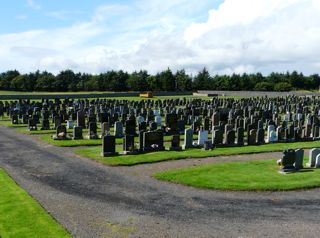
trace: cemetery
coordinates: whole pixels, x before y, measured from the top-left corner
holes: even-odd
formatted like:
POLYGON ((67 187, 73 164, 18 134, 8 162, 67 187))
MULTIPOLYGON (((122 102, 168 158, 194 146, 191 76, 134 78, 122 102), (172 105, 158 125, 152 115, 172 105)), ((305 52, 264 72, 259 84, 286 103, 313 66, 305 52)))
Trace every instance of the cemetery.
POLYGON ((313 148, 320 146, 319 117, 320 113, 319 98, 315 97, 301 97, 290 95, 270 98, 266 96, 262 97, 237 99, 216 97, 203 99, 188 97, 170 99, 166 98, 133 100, 123 99, 57 99, 53 100, 45 99, 34 101, 28 100, 0 101, 0 110, 1 124, 15 128, 20 132, 38 136, 41 141, 60 147, 79 147, 75 152, 109 165, 130 165, 188 158, 204 158, 213 156, 280 151, 287 149, 313 148))

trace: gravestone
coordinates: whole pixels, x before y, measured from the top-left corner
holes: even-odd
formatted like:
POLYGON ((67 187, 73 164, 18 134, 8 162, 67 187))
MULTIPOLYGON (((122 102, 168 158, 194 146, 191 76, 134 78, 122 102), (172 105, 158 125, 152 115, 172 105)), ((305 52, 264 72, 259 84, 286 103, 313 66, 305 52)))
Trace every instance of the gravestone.
POLYGON ((67 129, 73 129, 74 126, 74 122, 71 120, 67 120, 67 129))
POLYGON ((296 152, 294 150, 290 149, 289 150, 285 150, 283 153, 283 157, 282 158, 280 161, 280 165, 282 166, 279 172, 288 173, 296 171, 296 167, 295 169, 294 164, 296 161, 296 152))
POLYGON ((125 123, 125 134, 128 135, 136 136, 136 124, 135 120, 127 120, 125 123))
POLYGON ((261 144, 260 145, 265 143, 265 138, 264 140, 265 134, 265 133, 264 129, 260 128, 257 130, 257 140, 256 138, 257 144, 261 144))
POLYGON ((316 148, 314 148, 310 150, 309 153, 309 162, 305 165, 308 167, 315 167, 316 159, 317 155, 319 155, 320 153, 320 149, 316 148))
POLYGON ((241 146, 244 145, 244 128, 242 127, 238 127, 237 130, 237 145, 241 146))
POLYGON ((150 132, 144 132, 143 139, 143 150, 144 152, 161 151, 165 150, 164 144, 163 133, 160 131, 154 131, 150 132))
POLYGON ((106 135, 109 135, 110 133, 110 127, 108 122, 103 122, 101 125, 101 138, 106 135))
POLYGON ((198 133, 198 141, 197 145, 199 146, 203 146, 205 141, 209 140, 208 139, 208 131, 201 129, 200 130, 198 133))
POLYGON ((66 126, 62 125, 61 125, 57 127, 56 132, 56 133, 53 137, 54 140, 66 140, 68 139, 67 134, 67 130, 66 126))
POLYGON ((180 145, 180 134, 176 134, 172 136, 170 150, 173 151, 181 151, 182 149, 182 147, 180 145))
POLYGON ((146 131, 147 129, 147 123, 144 121, 138 124, 138 131, 146 131))
POLYGON ((136 147, 135 149, 135 145, 134 136, 132 135, 125 135, 123 138, 123 150, 124 154, 136 154, 137 152, 136 147))
POLYGON ((218 129, 219 130, 213 130, 213 134, 212 141, 214 145, 221 145, 223 142, 223 131, 218 129))
POLYGON ((123 136, 123 126, 122 122, 118 121, 116 123, 115 121, 114 128, 114 136, 117 138, 122 138, 123 136))
POLYGON ((98 139, 99 137, 97 133, 97 123, 95 122, 89 122, 88 133, 88 139, 98 139))
POLYGON ((102 156, 104 157, 113 156, 119 154, 116 151, 116 137, 111 135, 107 135, 102 138, 102 156))
POLYGON ((41 124, 41 130, 50 130, 50 121, 47 119, 42 119, 41 124))
POLYGON ((320 168, 320 154, 318 154, 316 158, 315 164, 315 168, 320 168))
POLYGON ((36 121, 32 118, 31 117, 28 121, 28 130, 31 131, 36 131, 37 130, 37 126, 36 121))
POLYGON ((235 131, 233 130, 228 130, 225 134, 225 139, 224 144, 228 146, 234 145, 235 143, 235 131))
POLYGON ((150 126, 149 124, 150 131, 156 131, 157 130, 157 126, 158 126, 156 122, 152 121, 150 121, 150 126))
POLYGON ((256 143, 256 138, 257 130, 255 129, 253 129, 249 131, 248 140, 248 145, 255 145, 256 143))
POLYGON ((80 127, 85 128, 85 113, 82 111, 78 111, 77 114, 77 126, 80 127))
POLYGON ((161 126, 162 124, 162 117, 160 116, 155 116, 155 124, 156 122, 158 126, 161 126))
POLYGON ((212 150, 214 147, 212 143, 212 141, 208 140, 204 142, 204 144, 203 149, 206 150, 212 150))
POLYGON ((82 127, 80 127, 74 126, 73 131, 73 135, 72 139, 75 140, 79 140, 83 139, 82 127))
POLYGON ((295 163, 294 165, 297 170, 303 169, 303 164, 304 154, 304 150, 302 149, 297 149, 296 151, 295 149, 296 158, 295 163))
POLYGON ((183 149, 193 148, 193 130, 189 128, 190 129, 187 129, 185 130, 184 139, 183 149))

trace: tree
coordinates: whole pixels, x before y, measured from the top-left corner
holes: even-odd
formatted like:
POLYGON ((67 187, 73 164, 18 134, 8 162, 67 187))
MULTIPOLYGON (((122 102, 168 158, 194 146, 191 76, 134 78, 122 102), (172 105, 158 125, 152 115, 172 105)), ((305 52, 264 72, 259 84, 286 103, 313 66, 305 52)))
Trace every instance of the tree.
POLYGON ((149 75, 148 75, 147 71, 142 71, 142 70, 138 72, 133 72, 133 73, 129 75, 129 77, 127 81, 127 83, 129 90, 134 91, 140 91, 138 92, 148 91, 150 88, 148 84, 148 79, 149 75))
POLYGON ((0 81, 0 89, 5 90, 12 90, 11 87, 11 81, 15 78, 21 74, 16 70, 11 70, 1 74, 0 81))
POLYGON ((259 91, 272 91, 273 89, 273 84, 269 82, 259 82, 261 83, 257 83, 254 88, 254 90, 259 91))
POLYGON ((165 91, 175 91, 176 87, 176 83, 175 78, 171 70, 169 68, 165 71, 162 71, 161 73, 157 75, 161 84, 161 89, 165 91))
POLYGON ((55 81, 55 76, 52 74, 47 72, 43 72, 39 77, 35 86, 35 89, 39 91, 54 91, 55 89, 54 85, 55 81))
POLYGON ((174 75, 177 87, 176 89, 179 91, 192 91, 192 78, 184 72, 186 71, 184 70, 179 70, 181 71, 177 71, 175 75, 174 75))
POLYGON ((194 90, 204 90, 208 89, 210 83, 210 79, 211 77, 209 73, 205 67, 202 71, 200 71, 194 79, 193 84, 194 90))
POLYGON ((274 85, 274 91, 278 91, 282 92, 291 91, 292 89, 293 88, 291 84, 286 82, 281 82, 274 85))
POLYGON ((76 81, 76 77, 75 73, 71 70, 64 70, 66 71, 61 71, 56 77, 53 85, 54 85, 55 90, 60 92, 61 91, 69 91, 67 90, 73 91, 75 86, 77 84, 76 81), (69 87, 69 85, 72 85, 72 87, 69 87))

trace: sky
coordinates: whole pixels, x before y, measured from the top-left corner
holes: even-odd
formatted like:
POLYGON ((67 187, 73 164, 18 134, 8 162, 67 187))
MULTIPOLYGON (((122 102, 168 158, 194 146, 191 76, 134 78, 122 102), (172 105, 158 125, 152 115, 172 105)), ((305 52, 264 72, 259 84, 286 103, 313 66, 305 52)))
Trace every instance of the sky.
POLYGON ((71 69, 77 72, 96 73, 120 69, 130 72, 142 69, 154 73, 170 68, 174 71, 184 69, 189 73, 196 73, 205 67, 213 74, 251 73, 260 72, 267 74, 274 71, 283 72, 296 70, 307 74, 320 73, 320 0, 130 0, 92 0, 88 1, 70 0, 2 0, 0 11, 0 72, 16 69, 23 73, 39 70, 57 73, 62 70, 71 69))

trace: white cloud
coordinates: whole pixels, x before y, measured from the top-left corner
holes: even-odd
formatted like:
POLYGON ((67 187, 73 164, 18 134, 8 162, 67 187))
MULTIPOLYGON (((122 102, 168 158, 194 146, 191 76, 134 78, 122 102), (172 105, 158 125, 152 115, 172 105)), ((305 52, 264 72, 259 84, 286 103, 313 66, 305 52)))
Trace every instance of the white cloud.
POLYGON ((31 8, 35 10, 40 10, 41 8, 41 6, 34 0, 27 0, 27 5, 31 8))
POLYGON ((63 69, 71 68, 77 71, 99 72, 111 69, 122 69, 130 71, 142 69, 146 69, 154 73, 169 67, 175 70, 183 68, 192 73, 206 67, 213 73, 226 73, 263 72, 297 70, 307 73, 320 72, 320 4, 318 0, 226 0, 217 8, 209 11, 209 7, 214 8, 212 1, 180 0, 156 0, 152 1, 142 0, 136 0, 132 5, 108 5, 98 7, 89 22, 83 22, 66 28, 51 30, 41 30, 5 35, 0 35, 0 71, 15 68, 24 71, 29 71, 38 69, 56 72, 63 69), (203 9, 208 9, 207 13, 203 13, 203 9))

